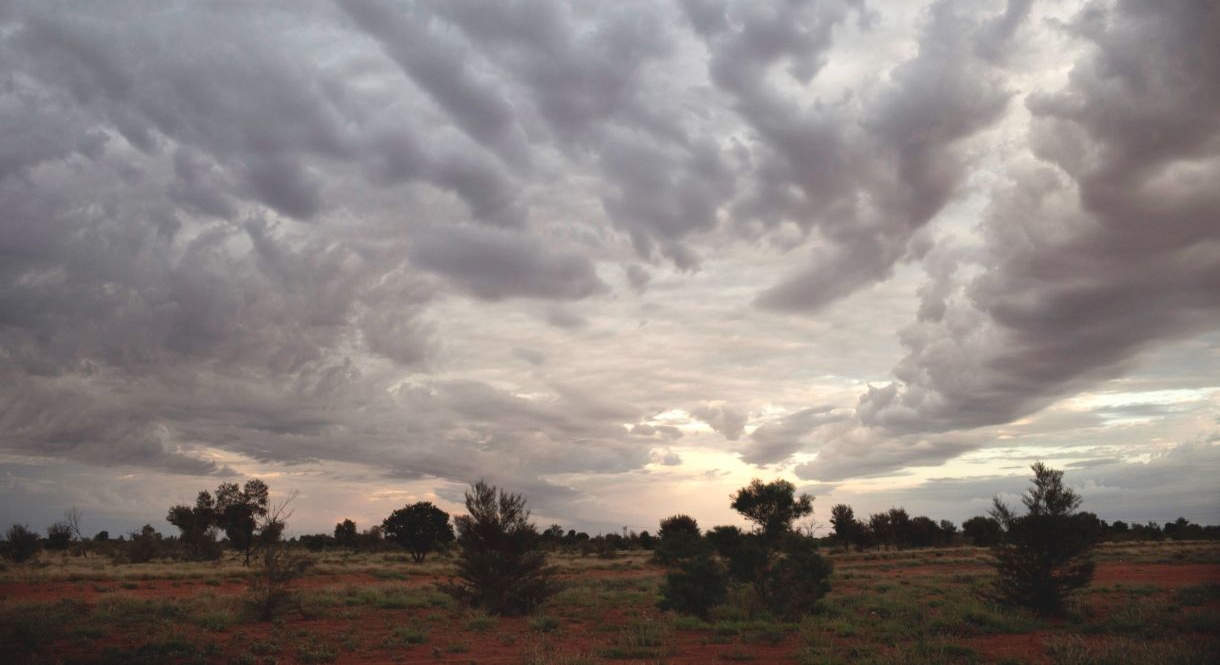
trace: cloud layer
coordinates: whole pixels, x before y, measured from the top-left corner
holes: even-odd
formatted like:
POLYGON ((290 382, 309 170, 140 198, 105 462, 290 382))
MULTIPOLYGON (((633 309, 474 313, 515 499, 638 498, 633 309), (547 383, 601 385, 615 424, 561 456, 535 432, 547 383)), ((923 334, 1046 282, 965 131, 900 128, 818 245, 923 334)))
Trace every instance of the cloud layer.
POLYGON ((60 466, 199 477, 307 471, 338 482, 359 473, 373 486, 430 482, 441 501, 480 476, 529 492, 548 516, 591 523, 596 504, 623 520, 637 520, 631 497, 699 481, 718 489, 767 472, 834 484, 910 474, 922 466, 963 463, 1010 440, 1051 454, 1069 463, 1118 459, 1106 471, 1133 488, 1160 477, 1130 462, 1181 446, 1208 460, 1218 424, 1220 288, 1220 16, 1203 0, 1153 8, 1129 0, 1046 6, 1024 0, 903 2, 694 0, 608 3, 341 0, 202 5, 143 1, 49 4, 17 0, 0 9, 0 442, 0 460, 24 480, 60 466), (1149 437, 1100 452, 1079 452, 1121 426, 1149 437), (1147 408, 1076 403, 1115 394, 1162 395, 1147 408))

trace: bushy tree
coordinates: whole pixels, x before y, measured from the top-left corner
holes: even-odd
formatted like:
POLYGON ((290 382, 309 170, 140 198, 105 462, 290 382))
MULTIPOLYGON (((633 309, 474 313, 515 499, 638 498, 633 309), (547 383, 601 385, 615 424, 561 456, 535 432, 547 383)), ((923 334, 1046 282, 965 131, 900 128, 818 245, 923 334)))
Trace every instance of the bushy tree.
POLYGON ((435 551, 454 541, 454 531, 449 522, 449 514, 429 502, 418 502, 395 511, 383 521, 383 530, 386 540, 393 542, 408 550, 416 563, 422 563, 430 552, 435 551))
POLYGON ((456 518, 458 555, 457 578, 442 586, 443 590, 465 604, 499 615, 518 615, 533 611, 560 590, 554 578, 554 569, 548 566, 537 529, 529 520, 530 514, 521 495, 503 491, 480 480, 464 495, 468 514, 456 518))
POLYGON ((731 496, 731 507, 756 524, 757 531, 767 542, 769 547, 777 546, 791 531, 794 521, 813 512, 813 497, 808 494, 795 495, 795 487, 791 482, 781 479, 766 483, 754 478, 748 486, 739 490, 731 496))
MULTIPOLYGON (((251 555, 261 541, 271 534, 263 533, 259 522, 268 515, 269 487, 260 479, 251 479, 241 486, 235 483, 222 483, 213 495, 206 491, 199 492, 194 506, 178 505, 170 508, 166 520, 179 529, 182 541, 187 544, 192 557, 213 558, 219 555, 215 540, 216 530, 223 531, 231 547, 244 555, 243 564, 249 566, 251 555)), ((275 523, 263 521, 261 527, 275 529, 275 523)))
POLYGON ((667 565, 674 564, 696 556, 706 548, 702 540, 701 533, 696 520, 688 515, 678 514, 660 520, 659 538, 654 551, 654 557, 658 563, 667 565))
MULTIPOLYGON (((793 529, 794 521, 813 512, 813 496, 805 494, 796 497, 795 486, 782 478, 766 484, 755 478, 750 485, 733 494, 731 506, 756 525, 751 537, 759 550, 753 571, 754 577, 751 581, 761 601, 776 614, 791 618, 810 611, 814 602, 828 591, 831 566, 818 555, 814 538, 796 533, 793 529)), ((748 552, 749 540, 742 552, 748 552)))
POLYGON ((22 563, 34 557, 42 548, 42 544, 38 534, 23 524, 12 524, 7 531, 3 550, 5 557, 17 563, 22 563))
POLYGON ((162 555, 162 536, 151 525, 145 524, 138 533, 132 532, 126 549, 127 557, 132 563, 148 563, 162 555))
POLYGON ((346 519, 341 522, 336 524, 334 531, 334 539, 337 544, 349 552, 355 548, 358 542, 359 535, 356 523, 350 519, 346 519))
POLYGON ((991 517, 983 516, 975 516, 965 521, 962 525, 962 531, 966 538, 970 539, 972 544, 979 547, 990 547, 1001 541, 1003 534, 1003 528, 997 520, 991 517))
POLYGON ((258 542, 256 536, 259 529, 259 520, 267 516, 269 503, 269 487, 260 479, 250 479, 240 489, 236 483, 224 483, 218 487, 215 498, 216 524, 225 534, 232 548, 244 554, 243 565, 248 566, 250 562, 250 557, 258 542))
POLYGON ((67 523, 63 521, 57 521, 49 526, 47 530, 46 549, 54 551, 63 551, 68 549, 72 542, 73 538, 73 532, 71 526, 67 523))
POLYGON ((912 520, 905 509, 898 507, 893 507, 887 511, 889 531, 889 543, 892 547, 901 548, 910 546, 913 542, 912 531, 912 520))
POLYGON ((1088 585, 1092 578, 1095 566, 1089 554, 1098 534, 1087 517, 1077 511, 1083 499, 1063 484, 1063 472, 1051 469, 1039 462, 1031 466, 1034 473, 1031 486, 1022 498, 1027 513, 1019 515, 996 497, 991 515, 1003 528, 1003 540, 992 548, 998 575, 995 592, 997 599, 1006 603, 1028 607, 1040 613, 1053 613, 1061 610, 1065 599, 1072 592, 1088 585))
POLYGON ((202 491, 197 495, 195 506, 177 505, 170 508, 165 521, 179 529, 179 539, 187 548, 189 557, 197 559, 215 559, 221 555, 219 545, 216 541, 217 524, 217 515, 215 501, 210 492, 202 491))
POLYGON ((856 520, 853 509, 849 505, 843 504, 837 504, 832 507, 830 521, 834 529, 835 537, 846 551, 850 545, 859 543, 859 537, 863 526, 856 520))
POLYGON ((769 554, 762 537, 741 531, 737 526, 717 526, 708 532, 706 538, 715 550, 728 563, 728 574, 736 582, 756 585, 761 582, 768 562, 769 554))
MULTIPOLYGON (((755 530, 747 533, 734 526, 718 526, 709 531, 705 539, 727 564, 728 573, 708 555, 706 546, 692 556, 678 561, 678 570, 670 572, 662 586, 660 608, 702 615, 714 604, 723 601, 722 580, 729 576, 735 582, 752 586, 760 601, 777 615, 792 618, 811 611, 814 602, 829 590, 830 564, 816 554, 814 537, 799 534, 792 529, 795 520, 812 512, 812 496, 805 494, 796 497, 795 485, 783 480, 766 483, 756 479, 733 495, 731 506, 755 523, 755 530)), ((663 531, 676 523, 691 525, 695 520, 685 516, 676 516, 662 523, 663 531)))

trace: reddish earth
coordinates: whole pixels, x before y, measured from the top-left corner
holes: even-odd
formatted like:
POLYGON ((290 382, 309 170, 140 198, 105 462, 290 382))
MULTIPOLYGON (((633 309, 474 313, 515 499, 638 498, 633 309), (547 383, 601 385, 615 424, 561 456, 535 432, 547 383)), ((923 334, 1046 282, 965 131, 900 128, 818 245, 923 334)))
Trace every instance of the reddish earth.
MULTIPOLYGON (((592 619, 577 612, 562 616, 559 632, 539 633, 523 618, 499 619, 494 629, 482 633, 467 629, 459 612, 440 610, 368 610, 346 614, 338 607, 332 617, 290 617, 283 625, 263 624, 237 625, 217 634, 187 624, 175 629, 178 635, 198 644, 216 643, 223 653, 222 662, 246 653, 259 642, 278 645, 265 661, 286 664, 304 662, 309 642, 330 646, 336 663, 520 663, 530 650, 570 655, 603 653, 633 624, 646 621, 651 608, 640 608, 641 614, 612 608, 592 619), (394 631, 415 624, 427 630, 426 644, 404 645, 394 631)), ((249 588, 244 580, 181 580, 0 583, 0 600, 20 602, 76 599, 91 606, 104 598, 178 599, 206 594, 239 595, 249 588)), ((801 644, 799 635, 789 634, 777 644, 716 635, 706 630, 678 630, 667 640, 673 648, 662 660, 674 665, 706 665, 710 662, 745 660, 760 663, 792 663, 801 644)), ((1094 582, 1098 587, 1117 584, 1159 587, 1166 593, 1185 586, 1220 583, 1220 564, 1164 564, 1105 562, 1098 564, 1094 582)), ((998 635, 956 640, 989 661, 1047 662, 1045 643, 1054 630, 1015 635, 998 635)), ((442 581, 441 576, 413 575, 402 581, 388 581, 371 574, 332 574, 306 576, 297 588, 341 590, 351 586, 420 587, 442 581)), ((95 658, 107 647, 130 649, 148 641, 148 635, 117 632, 86 643, 77 640, 60 644, 44 657, 72 660, 95 658)), ((948 561, 944 564, 874 571, 865 566, 843 565, 840 569, 907 577, 978 571, 981 567, 948 561)), ((623 579, 659 576, 657 568, 620 570, 591 570, 566 577, 623 579)), ((1103 613, 1121 599, 1097 595, 1097 608, 1103 613)), ((854 593, 853 584, 840 585, 841 592, 854 593)))
POLYGON ((1098 585, 1119 583, 1129 585, 1150 585, 1170 589, 1174 589, 1186 586, 1214 583, 1220 583, 1220 565, 1211 564, 1131 564, 1119 562, 1098 564, 1092 584, 1098 585))

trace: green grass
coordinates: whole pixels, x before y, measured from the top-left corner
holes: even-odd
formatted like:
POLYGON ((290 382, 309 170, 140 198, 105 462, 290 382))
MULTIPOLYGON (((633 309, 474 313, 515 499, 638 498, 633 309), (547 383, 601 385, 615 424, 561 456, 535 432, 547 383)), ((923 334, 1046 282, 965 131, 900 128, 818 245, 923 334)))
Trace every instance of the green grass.
POLYGON ((635 617, 613 635, 610 645, 599 652, 604 657, 614 659, 658 659, 670 654, 674 648, 674 639, 672 623, 664 616, 651 615, 646 613, 635 617))
POLYGON ((391 638, 386 643, 390 645, 416 645, 426 643, 429 639, 427 631, 423 628, 417 625, 397 626, 392 632, 391 638))
POLYGON ((1186 642, 1181 640, 1157 641, 1118 639, 1103 643, 1093 643, 1076 636, 1053 637, 1047 641, 1047 651, 1054 665, 1212 665, 1218 661, 1216 654, 1220 654, 1220 642, 1215 637, 1203 644, 1186 642))
POLYGON ((540 615, 540 616, 531 617, 528 621, 529 628, 535 632, 548 633, 553 632, 559 629, 560 625, 559 619, 551 616, 540 615))

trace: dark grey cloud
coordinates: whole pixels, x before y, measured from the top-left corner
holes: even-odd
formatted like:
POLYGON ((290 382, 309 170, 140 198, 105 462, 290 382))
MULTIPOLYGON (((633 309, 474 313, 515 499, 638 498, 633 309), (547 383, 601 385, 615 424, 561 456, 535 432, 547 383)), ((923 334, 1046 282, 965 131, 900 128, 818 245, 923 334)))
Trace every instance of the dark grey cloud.
POLYGON ((1125 1, 1101 17, 1088 11, 1071 27, 1091 48, 1075 65, 1068 86, 1059 92, 1032 94, 1027 104, 1034 117, 1030 137, 1041 163, 1013 171, 1010 183, 995 194, 986 221, 987 242, 979 261, 985 268, 940 318, 929 318, 901 332, 910 353, 894 370, 899 383, 871 391, 860 399, 861 420, 897 431, 934 431, 1007 422, 1040 409, 1058 397, 1121 373, 1150 346, 1220 326, 1220 266, 1209 249, 1216 241, 1220 198, 1209 182, 1220 173, 1220 115, 1210 111, 1220 103, 1220 67, 1207 26, 1215 23, 1214 9, 1207 3, 1184 3, 1162 13, 1125 1))
MULTIPOLYGON (((975 44, 996 25, 978 16, 977 4, 943 1, 932 4, 920 38, 918 55, 892 70, 888 85, 864 99, 858 113, 846 114, 844 108, 818 109, 812 115, 798 114, 793 103, 780 104, 764 91, 753 92, 768 103, 754 115, 775 152, 775 177, 762 179, 765 185, 749 209, 752 214, 794 220, 807 229, 816 230, 823 241, 813 252, 808 266, 763 292, 756 301, 763 308, 792 311, 813 311, 891 275, 894 264, 926 252, 926 241, 917 233, 949 203, 967 170, 960 143, 996 123, 1012 97, 1000 72, 975 53, 975 44), (798 198, 782 192, 795 188, 802 193, 798 198), (859 132, 850 126, 859 121, 859 132)), ((819 56, 812 50, 796 66, 815 67, 819 56)), ((819 49, 829 48, 831 22, 817 43, 819 49)), ((1002 39, 985 41, 994 48, 1002 48, 1002 39)), ((1007 20, 1018 23, 1024 12, 1018 12, 1007 20)), ((846 18, 842 10, 833 16, 836 22, 846 18)))
MULTIPOLYGON (((807 443, 805 437, 819 427, 845 418, 848 414, 836 412, 831 406, 820 406, 806 409, 786 416, 777 422, 759 427, 751 435, 751 444, 740 455, 741 459, 749 464, 760 465, 777 463, 786 460, 794 453, 806 447, 807 443)), ((836 479, 831 476, 824 479, 836 479)))
POLYGON ((438 229, 417 238, 411 249, 411 258, 417 266, 446 276, 475 296, 489 300, 498 300, 511 297, 526 297, 570 300, 583 298, 605 291, 607 287, 599 278, 592 263, 582 254, 553 250, 536 237, 512 231, 470 225, 438 229))
MULTIPOLYGON (((663 2, 292 0, 167 6, 151 0, 53 3, 13 0, 0 9, 0 462, 21 469, 5 497, 53 490, 28 478, 138 469, 156 476, 224 475, 291 466, 301 473, 365 475, 371 483, 455 486, 485 476, 569 514, 600 498, 556 478, 610 476, 604 491, 678 473, 727 446, 743 463, 715 478, 816 453, 797 473, 818 481, 892 472, 985 447, 996 427, 1107 378, 1137 372, 1122 389, 1211 388, 1213 340, 1197 334, 1217 329, 1216 197, 1218 100, 1214 9, 1199 1, 1154 10, 1132 2, 1095 3, 1069 23, 1042 20, 1060 12, 1025 0, 937 1, 914 13, 908 3, 695 1, 663 2), (683 409, 720 435, 683 433, 649 418, 683 409), (1084 48, 1066 85, 1046 85, 1057 53, 1084 48), (971 177, 1008 176, 979 220, 969 218, 983 194, 971 177), (877 383, 894 352, 893 322, 909 316, 892 385, 877 383), (751 308, 756 305, 819 317, 778 316, 751 308), (873 69, 842 81, 859 59, 873 69)), ((1076 412, 1060 409, 1023 429, 1024 444, 1051 449, 1119 420, 1187 420, 1204 406, 1151 400, 1076 412)))
POLYGON ((903 468, 913 466, 936 466, 965 453, 981 448, 985 442, 981 437, 972 433, 952 433, 922 436, 893 436, 849 423, 837 423, 832 427, 823 429, 820 433, 822 440, 816 459, 796 466, 794 472, 799 478, 826 482, 899 473, 903 468))
POLYGON ((748 414, 729 406, 719 405, 706 405, 695 408, 690 412, 693 417, 706 423, 723 436, 730 441, 736 441, 743 435, 748 418, 748 414))
POLYGON ((544 365, 547 361, 547 355, 543 352, 537 349, 522 347, 516 347, 512 352, 514 356, 532 365, 537 366, 544 365))

